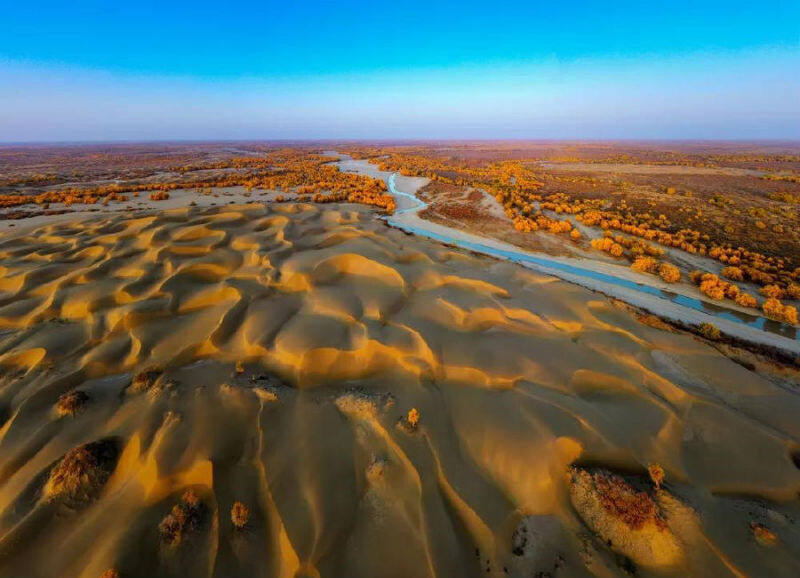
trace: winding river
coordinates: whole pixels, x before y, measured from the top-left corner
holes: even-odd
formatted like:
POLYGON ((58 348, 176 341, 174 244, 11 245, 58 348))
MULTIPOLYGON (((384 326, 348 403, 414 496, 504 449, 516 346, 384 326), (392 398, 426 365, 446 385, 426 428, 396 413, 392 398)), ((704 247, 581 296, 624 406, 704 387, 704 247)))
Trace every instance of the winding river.
POLYGON ((397 208, 393 215, 381 217, 390 225, 406 232, 477 253, 512 262, 600 292, 669 319, 691 324, 706 322, 714 323, 725 333, 748 341, 769 345, 795 353, 800 353, 800 334, 796 327, 757 315, 747 313, 642 282, 590 267, 591 262, 584 259, 554 257, 527 251, 501 241, 469 233, 419 218, 418 213, 428 205, 415 195, 416 187, 410 187, 414 192, 400 189, 396 180, 406 178, 394 173, 382 173, 367 161, 354 161, 345 155, 338 154, 342 170, 367 173, 385 180, 389 191, 396 200, 397 208))

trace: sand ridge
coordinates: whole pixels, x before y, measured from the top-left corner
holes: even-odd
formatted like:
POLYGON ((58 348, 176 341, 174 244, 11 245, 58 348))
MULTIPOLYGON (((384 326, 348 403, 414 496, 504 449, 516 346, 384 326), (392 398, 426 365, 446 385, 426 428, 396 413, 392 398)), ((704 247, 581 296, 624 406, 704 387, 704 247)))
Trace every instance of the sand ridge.
POLYGON ((188 207, 134 216, 106 215, 80 222, 54 224, 0 241, 0 569, 3 575, 92 577, 114 567, 124 576, 437 576, 622 575, 636 567, 639 575, 795 575, 800 568, 797 495, 800 490, 800 399, 795 391, 736 363, 695 337, 642 325, 630 313, 591 291, 516 267, 417 239, 387 227, 363 207, 256 203, 221 207, 188 207), (587 476, 600 467, 620 472, 632 489, 652 496, 654 518, 630 535, 609 517, 587 476), (656 493, 647 479, 646 467, 655 461, 665 467, 667 485, 656 493), (250 508, 244 529, 234 527, 229 512, 237 500, 250 508), (779 537, 770 547, 754 539, 753 523, 765 525, 779 537), (420 424, 409 428, 403 418, 414 407, 420 424), (668 552, 653 550, 652 544, 669 544, 668 552))

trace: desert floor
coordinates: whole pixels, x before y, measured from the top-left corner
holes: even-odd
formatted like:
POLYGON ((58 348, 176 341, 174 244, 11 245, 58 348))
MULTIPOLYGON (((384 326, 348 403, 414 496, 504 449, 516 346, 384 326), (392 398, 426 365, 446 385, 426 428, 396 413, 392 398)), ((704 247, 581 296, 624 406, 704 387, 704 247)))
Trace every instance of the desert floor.
POLYGON ((0 247, 0 576, 99 576, 112 568, 121 576, 656 576, 797 576, 800 572, 800 400, 797 372, 675 330, 592 291, 523 268, 405 235, 356 205, 252 204, 103 213, 4 235, 0 247), (647 472, 656 463, 665 471, 659 488, 647 472))

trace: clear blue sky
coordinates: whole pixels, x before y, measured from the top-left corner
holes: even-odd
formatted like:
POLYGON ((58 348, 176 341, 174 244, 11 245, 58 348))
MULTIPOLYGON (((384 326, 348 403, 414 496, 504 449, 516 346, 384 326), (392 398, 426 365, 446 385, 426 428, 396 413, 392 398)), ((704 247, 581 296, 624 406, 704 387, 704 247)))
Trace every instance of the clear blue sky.
POLYGON ((545 2, 417 2, 341 1, 335 2, 162 2, 5 2, 0 29, 0 141, 204 138, 503 138, 800 138, 800 5, 798 1, 545 2))

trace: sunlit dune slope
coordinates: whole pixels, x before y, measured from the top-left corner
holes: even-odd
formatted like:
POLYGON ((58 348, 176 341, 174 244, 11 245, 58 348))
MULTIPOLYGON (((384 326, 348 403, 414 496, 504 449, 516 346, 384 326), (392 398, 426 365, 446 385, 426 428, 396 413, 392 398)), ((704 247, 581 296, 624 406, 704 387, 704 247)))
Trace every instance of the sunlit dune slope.
POLYGON ((356 206, 258 205, 190 208, 127 219, 115 216, 68 225, 54 225, 0 242, 0 576, 131 576, 343 576, 454 577, 485 576, 795 576, 799 574, 800 400, 796 390, 747 369, 690 335, 649 327, 598 294, 522 269, 408 237, 356 206), (656 490, 646 471, 655 462, 665 470, 665 482, 656 490))

